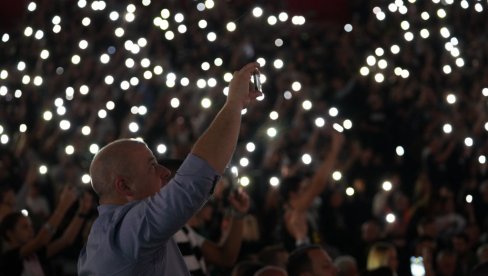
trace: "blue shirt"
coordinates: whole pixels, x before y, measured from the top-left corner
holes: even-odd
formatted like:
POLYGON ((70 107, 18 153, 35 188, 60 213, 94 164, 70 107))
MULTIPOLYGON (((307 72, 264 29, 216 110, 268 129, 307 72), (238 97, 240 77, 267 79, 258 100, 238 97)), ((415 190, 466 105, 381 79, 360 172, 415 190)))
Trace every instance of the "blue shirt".
POLYGON ((176 244, 172 237, 192 216, 206 201, 219 177, 218 173, 209 166, 207 162, 195 156, 190 154, 183 163, 173 179, 155 195, 140 201, 131 202, 124 205, 102 205, 98 206, 99 216, 92 226, 86 245, 81 251, 78 261, 78 275, 85 275, 189 275, 186 265, 176 244))

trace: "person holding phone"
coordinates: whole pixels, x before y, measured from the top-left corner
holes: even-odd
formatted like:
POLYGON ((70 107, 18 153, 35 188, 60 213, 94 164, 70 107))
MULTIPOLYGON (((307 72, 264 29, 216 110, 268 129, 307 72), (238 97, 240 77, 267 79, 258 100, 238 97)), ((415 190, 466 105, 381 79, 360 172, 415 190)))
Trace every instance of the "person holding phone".
POLYGON ((78 275, 190 275, 176 243, 172 237, 200 208, 211 194, 214 186, 225 169, 235 149, 241 124, 241 111, 262 94, 248 87, 252 73, 258 70, 258 63, 254 62, 246 65, 240 70, 235 72, 229 86, 229 92, 226 102, 209 127, 194 145, 191 151, 174 177, 169 179, 171 172, 166 168, 158 164, 153 154, 143 141, 127 139, 117 140, 103 147, 95 156, 90 166, 91 184, 100 199, 99 216, 92 226, 86 245, 81 251, 78 261, 78 275))

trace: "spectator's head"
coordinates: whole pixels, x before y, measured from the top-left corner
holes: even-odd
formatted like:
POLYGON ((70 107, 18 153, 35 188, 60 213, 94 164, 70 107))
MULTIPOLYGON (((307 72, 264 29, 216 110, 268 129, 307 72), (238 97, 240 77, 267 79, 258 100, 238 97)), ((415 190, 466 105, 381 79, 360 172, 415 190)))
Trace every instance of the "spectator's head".
POLYGON ((463 233, 459 233, 455 235, 454 235, 451 240, 452 240, 452 244, 455 251, 459 254, 463 254, 467 252, 470 248, 469 247, 469 239, 467 235, 463 233))
POLYGON ((34 231, 29 218, 25 216, 20 212, 15 212, 9 214, 5 216, 0 225, 0 231, 2 236, 12 247, 16 247, 24 245, 34 237, 34 231))
POLYGON ((335 276, 337 273, 336 269, 330 257, 326 251, 317 245, 306 245, 308 246, 301 247, 292 252, 290 255, 287 266, 287 271, 289 275, 298 276, 311 275, 316 276, 314 275, 328 276, 330 275, 335 276))
POLYGON ((253 261, 242 261, 238 263, 237 263, 235 267, 233 269, 231 273, 231 276, 254 276, 257 271, 264 267, 263 264, 253 261))
POLYGON ((288 252, 283 246, 279 245, 275 245, 273 246, 269 246, 264 248, 259 252, 258 256, 258 260, 262 263, 266 265, 276 266, 279 267, 286 268, 286 264, 288 260, 289 254, 288 252))
POLYGON ((334 262, 335 267, 336 265, 337 271, 337 275, 340 276, 355 276, 359 275, 356 259, 355 261, 354 257, 347 255, 343 255, 345 256, 340 256, 335 259, 334 262))
POLYGON ((476 252, 478 260, 479 263, 483 263, 488 262, 488 244, 483 244, 479 246, 476 252))
POLYGON ((419 236, 425 236, 429 237, 434 238, 437 236, 438 230, 434 218, 430 217, 423 217, 419 222, 417 228, 417 232, 419 236))
POLYGON ((9 185, 5 185, 1 187, 0 188, 0 205, 5 205, 12 208, 15 206, 15 201, 16 201, 14 189, 10 186, 9 185))
POLYGON ((415 245, 415 255, 418 256, 422 256, 423 252, 427 251, 430 252, 435 252, 437 245, 436 241, 434 238, 427 236, 421 236, 416 240, 415 245))
POLYGON ((100 202, 118 204, 122 204, 129 201, 142 199, 152 195, 159 191, 169 180, 171 173, 167 168, 158 164, 154 156, 145 143, 137 140, 127 139, 121 139, 110 143, 101 149, 95 156, 90 166, 90 173, 92 180, 92 186, 95 191, 100 197, 100 202))
POLYGON ((455 275, 456 269, 457 256, 454 251, 448 250, 442 250, 437 254, 436 259, 436 271, 438 271, 440 275, 443 275, 447 276, 451 275, 455 275))
POLYGON ((364 222, 361 227, 361 237, 363 241, 369 243, 376 242, 380 237, 381 232, 381 228, 379 224, 376 220, 371 220, 364 222))
POLYGON ((289 275, 287 273, 283 268, 274 266, 265 266, 257 271, 254 275, 255 276, 285 276, 289 275))
POLYGON ((385 242, 378 242, 371 247, 368 254, 367 263, 367 270, 370 271, 383 267, 389 267, 392 271, 396 271, 398 266, 397 253, 396 248, 392 244, 385 242))

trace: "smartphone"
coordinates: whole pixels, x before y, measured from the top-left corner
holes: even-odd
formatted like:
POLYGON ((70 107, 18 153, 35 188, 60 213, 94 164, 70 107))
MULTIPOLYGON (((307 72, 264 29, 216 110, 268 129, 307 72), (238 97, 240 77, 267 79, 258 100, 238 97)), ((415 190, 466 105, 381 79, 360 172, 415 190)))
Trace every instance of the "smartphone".
POLYGON ((254 85, 254 89, 257 91, 262 92, 262 86, 260 80, 260 75, 259 71, 255 70, 257 71, 254 71, 252 76, 253 78, 254 85))
POLYGON ((420 257, 415 256, 411 256, 410 259, 410 268, 412 276, 424 276, 425 274, 425 269, 423 259, 423 257, 419 256, 420 257))

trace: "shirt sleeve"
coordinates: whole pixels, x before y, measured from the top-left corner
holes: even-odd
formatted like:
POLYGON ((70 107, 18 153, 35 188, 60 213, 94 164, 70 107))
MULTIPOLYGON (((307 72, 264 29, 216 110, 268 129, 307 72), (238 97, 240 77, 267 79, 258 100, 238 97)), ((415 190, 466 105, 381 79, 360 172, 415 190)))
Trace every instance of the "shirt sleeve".
POLYGON ((123 248, 122 252, 133 252, 134 257, 138 256, 139 250, 160 247, 162 243, 169 239, 201 208, 213 191, 214 186, 221 176, 205 161, 194 155, 190 154, 183 163, 173 179, 156 194, 135 204, 126 214, 120 225, 120 230, 119 243, 123 248))

